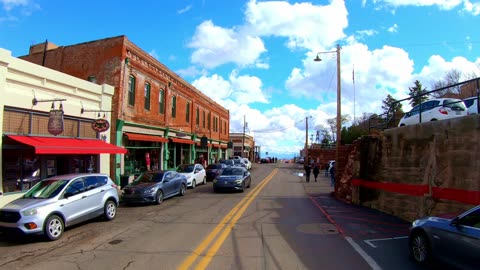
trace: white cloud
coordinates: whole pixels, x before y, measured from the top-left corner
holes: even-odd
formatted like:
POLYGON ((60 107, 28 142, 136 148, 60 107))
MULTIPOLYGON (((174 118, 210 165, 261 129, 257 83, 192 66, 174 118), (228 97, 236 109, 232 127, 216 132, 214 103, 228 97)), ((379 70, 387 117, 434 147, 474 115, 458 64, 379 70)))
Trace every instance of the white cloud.
POLYGON ((188 12, 192 7, 192 5, 189 5, 185 7, 184 8, 177 11, 177 14, 182 14, 188 12))
POLYGON ((240 33, 232 29, 223 28, 214 25, 212 21, 205 21, 197 27, 195 34, 188 46, 195 49, 191 58, 192 63, 200 65, 210 69, 226 63, 232 62, 240 66, 246 66, 256 62, 262 53, 266 51, 262 40, 258 37, 252 36, 247 33, 240 33))
POLYGON ((398 31, 398 26, 399 25, 395 24, 394 25, 388 28, 387 31, 393 33, 399 32, 398 31))
POLYGON ((338 0, 333 0, 329 5, 321 6, 305 2, 292 4, 284 1, 273 1, 257 2, 252 0, 247 4, 246 17, 247 24, 245 27, 250 32, 260 36, 271 36, 284 37, 288 39, 287 46, 291 48, 307 48, 311 49, 323 48, 337 41, 345 36, 343 30, 348 26, 347 13, 344 1, 338 0))
POLYGON ((388 6, 396 7, 407 6, 436 6, 443 10, 451 10, 458 7, 461 7, 463 11, 470 13, 474 15, 480 15, 480 3, 473 3, 469 0, 372 0, 373 3, 378 4, 384 4, 388 6))
POLYGON ((216 74, 209 77, 203 76, 191 83, 195 86, 195 87, 213 99, 218 103, 224 106, 227 99, 231 101, 241 105, 257 102, 264 103, 268 103, 267 97, 265 95, 262 90, 262 82, 258 77, 245 75, 238 75, 237 71, 233 71, 227 80, 216 74))
POLYGON ((0 0, 0 3, 2 3, 4 10, 9 11, 15 8, 20 7, 27 7, 30 3, 30 1, 28 0, 0 0))
POLYGON ((453 70, 457 70, 461 71, 464 77, 460 79, 460 82, 471 78, 464 76, 469 76, 473 73, 480 77, 480 58, 477 58, 475 63, 469 61, 463 57, 455 57, 449 62, 444 59, 438 55, 432 55, 428 61, 428 65, 423 67, 421 71, 418 75, 419 79, 426 88, 433 91, 432 85, 436 82, 440 81, 444 79, 447 73, 453 70))

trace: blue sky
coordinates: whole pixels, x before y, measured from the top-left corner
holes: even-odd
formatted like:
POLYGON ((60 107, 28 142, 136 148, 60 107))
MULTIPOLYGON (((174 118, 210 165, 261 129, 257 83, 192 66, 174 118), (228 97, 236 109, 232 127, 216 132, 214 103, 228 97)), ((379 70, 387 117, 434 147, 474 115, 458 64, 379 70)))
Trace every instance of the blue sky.
POLYGON ((131 2, 115 1, 0 0, 0 47, 11 51, 13 56, 27 55, 30 45, 47 41, 64 46, 125 34, 129 39, 214 100, 230 110, 231 132, 242 132, 244 115, 248 124, 247 132, 254 136, 263 156, 296 157, 305 143, 305 118, 310 115, 308 138, 321 126, 327 127, 326 120, 336 116, 336 53, 321 53, 323 61, 314 63, 313 59, 318 52, 334 51, 336 44, 340 45, 342 114, 359 117, 365 113, 382 113, 381 104, 388 94, 398 99, 405 98, 414 81, 418 80, 430 91, 433 83, 444 78, 445 74, 454 69, 461 71, 465 78, 480 75, 480 0, 327 0, 303 2, 286 1, 222 0, 137 1, 131 2))

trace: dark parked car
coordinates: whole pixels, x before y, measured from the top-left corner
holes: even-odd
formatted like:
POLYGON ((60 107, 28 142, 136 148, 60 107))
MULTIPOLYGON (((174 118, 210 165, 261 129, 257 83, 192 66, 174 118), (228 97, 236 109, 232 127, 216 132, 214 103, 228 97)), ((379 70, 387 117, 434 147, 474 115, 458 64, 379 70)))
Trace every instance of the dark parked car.
POLYGON ((212 181, 219 175, 220 175, 223 170, 223 169, 227 167, 228 166, 223 163, 215 163, 207 166, 206 171, 207 182, 208 181, 212 181))
POLYGON ((117 207, 119 200, 117 187, 109 176, 104 174, 90 174, 76 174, 60 175, 45 179, 39 182, 21 197, 7 204, 0 209, 0 229, 3 231, 17 231, 26 234, 39 234, 43 233, 49 240, 55 240, 60 239, 63 234, 65 228, 102 215, 107 220, 111 220, 115 219, 117 212, 117 207))
POLYGON ((413 222, 410 232, 409 242, 410 252, 414 260, 419 263, 427 263, 431 262, 435 259, 453 266, 459 269, 478 269, 479 264, 478 259, 480 252, 480 206, 477 206, 459 215, 452 218, 430 217, 419 219, 413 222))
POLYGON ((152 171, 143 173, 137 177, 134 181, 123 188, 121 199, 127 203, 133 203, 140 202, 161 204, 164 199, 177 195, 184 196, 187 188, 187 181, 186 177, 174 171, 152 171))
POLYGON ((244 192, 245 188, 249 188, 251 185, 251 179, 250 172, 246 168, 242 167, 228 167, 223 170, 222 173, 213 180, 213 188, 215 193, 221 190, 238 190, 244 192))

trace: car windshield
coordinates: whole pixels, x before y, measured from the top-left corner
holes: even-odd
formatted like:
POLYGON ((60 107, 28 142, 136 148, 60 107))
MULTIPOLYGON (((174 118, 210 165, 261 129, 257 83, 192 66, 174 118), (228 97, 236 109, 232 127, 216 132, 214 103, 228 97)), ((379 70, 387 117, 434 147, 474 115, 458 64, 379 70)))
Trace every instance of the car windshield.
POLYGON ((163 178, 163 173, 143 173, 134 180, 134 182, 139 183, 148 183, 157 182, 161 182, 163 178))
POLYGON ((221 175, 243 175, 243 170, 240 168, 228 168, 224 169, 221 175))
POLYGON ((193 172, 194 168, 194 165, 192 164, 185 165, 185 164, 183 165, 179 165, 176 171, 182 173, 189 173, 193 172))
POLYGON ((40 182, 30 189, 23 197, 24 198, 44 199, 49 198, 55 197, 57 195, 61 192, 68 182, 68 180, 45 180, 40 182))

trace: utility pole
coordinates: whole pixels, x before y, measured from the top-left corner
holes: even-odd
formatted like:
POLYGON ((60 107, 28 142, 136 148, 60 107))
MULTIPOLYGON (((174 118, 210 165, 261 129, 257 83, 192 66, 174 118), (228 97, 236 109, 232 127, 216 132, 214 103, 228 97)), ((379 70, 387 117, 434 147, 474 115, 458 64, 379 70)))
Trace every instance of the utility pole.
POLYGON ((245 139, 245 115, 244 116, 243 129, 242 144, 242 150, 241 157, 244 157, 245 139))
POLYGON ((306 122, 306 126, 305 143, 305 156, 304 163, 305 165, 303 166, 307 166, 309 164, 308 151, 308 116, 305 118, 306 122))

